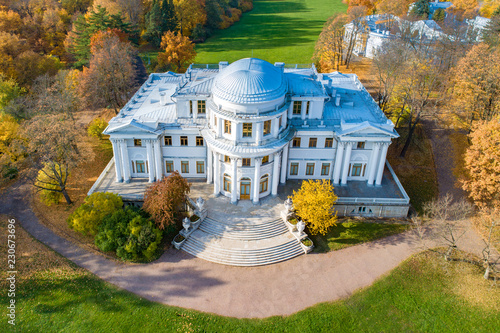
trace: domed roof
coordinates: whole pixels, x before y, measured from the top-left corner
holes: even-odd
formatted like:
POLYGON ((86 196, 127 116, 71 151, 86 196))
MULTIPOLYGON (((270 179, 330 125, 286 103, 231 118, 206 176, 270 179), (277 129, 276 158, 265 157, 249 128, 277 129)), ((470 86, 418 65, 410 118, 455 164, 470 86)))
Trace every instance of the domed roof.
POLYGON ((260 103, 271 101, 284 96, 287 90, 287 84, 281 69, 264 60, 253 58, 246 58, 237 61, 228 66, 219 73, 214 80, 212 91, 214 96, 226 101, 239 104, 260 103))

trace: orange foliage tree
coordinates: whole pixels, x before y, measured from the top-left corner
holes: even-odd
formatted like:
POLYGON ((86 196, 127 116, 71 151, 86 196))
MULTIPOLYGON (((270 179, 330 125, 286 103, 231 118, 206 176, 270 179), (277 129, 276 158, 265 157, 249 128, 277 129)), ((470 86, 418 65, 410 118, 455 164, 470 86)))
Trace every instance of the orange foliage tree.
POLYGON ((485 120, 487 121, 500 114, 500 50, 490 48, 485 44, 480 44, 475 46, 459 61, 457 65, 452 71, 452 82, 454 86, 451 104, 460 123, 465 128, 470 130, 474 121, 479 120, 485 120))
POLYGON ((184 178, 175 170, 169 177, 155 183, 146 189, 144 196, 143 210, 149 213, 159 229, 164 230, 167 226, 175 224, 176 219, 190 190, 190 186, 184 178))
POLYGON ((169 31, 162 36, 161 48, 165 50, 164 52, 158 54, 158 64, 160 68, 177 72, 182 72, 186 70, 189 65, 193 61, 196 56, 195 46, 190 40, 189 38, 184 36, 178 32, 176 36, 173 32, 169 31))
POLYGON ((465 168, 468 178, 462 181, 462 188, 468 192, 470 197, 478 207, 500 207, 500 201, 500 119, 496 118, 487 122, 482 121, 474 125, 473 130, 469 135, 471 141, 471 145, 467 150, 465 154, 465 168))

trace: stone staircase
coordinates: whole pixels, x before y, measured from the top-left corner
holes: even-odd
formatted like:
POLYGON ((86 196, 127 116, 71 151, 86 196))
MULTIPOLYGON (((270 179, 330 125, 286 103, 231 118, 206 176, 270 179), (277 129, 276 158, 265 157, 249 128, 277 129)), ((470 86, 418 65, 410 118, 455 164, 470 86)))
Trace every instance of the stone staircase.
POLYGON ((288 230, 283 221, 279 219, 262 223, 244 223, 228 224, 207 217, 182 245, 182 250, 192 255, 205 260, 227 265, 240 266, 256 266, 272 264, 293 258, 305 252, 297 240, 288 230))

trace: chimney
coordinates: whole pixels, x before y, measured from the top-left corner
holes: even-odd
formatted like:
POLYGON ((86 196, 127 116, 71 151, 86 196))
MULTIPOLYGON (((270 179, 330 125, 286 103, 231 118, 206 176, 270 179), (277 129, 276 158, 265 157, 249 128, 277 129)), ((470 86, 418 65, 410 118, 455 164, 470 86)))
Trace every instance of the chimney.
POLYGON ((284 72, 284 68, 285 64, 284 62, 275 62, 274 66, 280 68, 282 72, 284 72))
POLYGON ((230 64, 226 61, 220 61, 219 64, 219 71, 220 71, 227 67, 230 64))
POLYGON ((335 104, 337 107, 340 106, 340 102, 341 96, 339 95, 336 96, 335 104))

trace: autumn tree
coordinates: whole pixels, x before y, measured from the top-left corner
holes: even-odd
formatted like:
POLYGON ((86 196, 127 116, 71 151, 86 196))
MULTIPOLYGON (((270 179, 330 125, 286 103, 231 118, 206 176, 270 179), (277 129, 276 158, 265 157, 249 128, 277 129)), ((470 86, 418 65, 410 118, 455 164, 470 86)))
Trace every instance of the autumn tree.
POLYGON ((465 128, 470 130, 475 120, 483 120, 488 121, 500 114, 500 50, 490 48, 485 44, 480 44, 475 46, 459 61, 457 66, 452 71, 452 81, 453 87, 452 98, 450 104, 454 111, 460 124, 465 128))
POLYGON ((488 121, 479 121, 472 127, 472 131, 469 135, 471 143, 464 156, 465 162, 465 167, 467 178, 462 180, 462 188, 467 191, 470 199, 479 207, 500 207, 500 201, 500 123, 499 118, 488 121))
POLYGON ((120 40, 120 34, 115 30, 109 30, 105 32, 100 31, 93 36, 91 48, 92 55, 90 62, 89 67, 84 67, 80 80, 80 85, 79 89, 80 95, 87 106, 92 107, 112 107, 117 114, 119 109, 128 101, 132 94, 134 89, 134 77, 135 73, 133 64, 135 52, 129 42, 120 40))
POLYGON ((190 41, 188 37, 183 36, 180 32, 176 34, 168 30, 162 37, 161 48, 165 50, 165 51, 158 54, 158 66, 163 69, 175 72, 184 72, 196 57, 195 45, 190 41))
POLYGON ((204 2, 195 0, 173 0, 176 14, 178 27, 181 35, 186 36, 190 36, 192 31, 197 24, 205 25, 207 19, 206 12, 204 8, 204 2))
POLYGON ((340 66, 343 62, 344 32, 345 34, 344 25, 348 23, 348 15, 341 13, 337 13, 337 14, 329 18, 325 24, 316 44, 315 48, 315 52, 313 57, 314 61, 318 63, 320 71, 323 72, 339 71, 340 66))
POLYGON ((492 18, 495 14, 496 13, 500 12, 500 2, 497 0, 486 0, 482 2, 482 4, 480 10, 481 15, 488 18, 492 18))
POLYGON ((478 13, 479 9, 479 5, 478 0, 454 0, 452 6, 447 8, 447 12, 452 14, 459 19, 470 19, 475 17, 478 13))
POLYGON ((294 191, 292 196, 291 196, 296 213, 306 224, 311 234, 316 234, 320 233, 324 235, 330 227, 336 225, 337 216, 334 210, 334 205, 338 197, 334 193, 334 189, 329 180, 303 180, 300 190, 294 191))
POLYGON ((367 13, 366 7, 362 6, 357 6, 352 8, 348 12, 348 20, 351 26, 346 34, 343 39, 344 65, 348 68, 353 56, 355 48, 359 42, 365 40, 368 28, 364 19, 367 13))
POLYGON ((401 17, 405 16, 408 12, 409 6, 414 0, 380 0, 375 3, 376 12, 382 14, 391 14, 396 16, 401 17))
POLYGON ((82 130, 76 127, 74 122, 67 114, 50 114, 46 115, 39 115, 25 122, 21 134, 26 140, 24 148, 30 159, 31 164, 26 176, 32 180, 35 187, 39 190, 47 190, 61 193, 69 205, 72 202, 69 196, 67 188, 67 181, 71 168, 75 167, 79 161, 86 160, 92 158, 93 154, 92 150, 85 143, 85 138, 82 130), (52 186, 45 186, 40 178, 36 178, 40 170, 50 170, 44 173, 50 180, 50 184, 56 183, 56 189, 52 186))
POLYGON ((500 8, 499 6, 493 14, 492 14, 490 22, 487 25, 482 35, 483 39, 484 42, 492 47, 496 47, 500 46, 500 8))
POLYGON ((186 200, 187 195, 190 190, 190 186, 184 178, 175 170, 171 175, 155 183, 146 189, 144 196, 144 201, 143 210, 150 214, 152 218, 160 229, 163 230, 170 225, 174 225, 181 209, 186 200))

